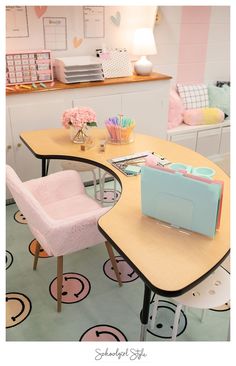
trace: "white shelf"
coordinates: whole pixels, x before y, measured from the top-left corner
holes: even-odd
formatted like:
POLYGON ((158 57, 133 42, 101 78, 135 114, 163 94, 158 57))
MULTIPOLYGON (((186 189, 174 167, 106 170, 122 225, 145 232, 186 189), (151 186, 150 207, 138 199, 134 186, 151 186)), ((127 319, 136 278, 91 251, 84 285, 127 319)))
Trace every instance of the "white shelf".
POLYGON ((222 127, 230 126, 230 119, 227 119, 222 122, 217 124, 211 124, 192 126, 188 125, 184 123, 183 123, 177 127, 172 129, 170 129, 167 131, 167 135, 170 136, 179 134, 183 134, 193 132, 197 132, 199 131, 212 129, 222 127))

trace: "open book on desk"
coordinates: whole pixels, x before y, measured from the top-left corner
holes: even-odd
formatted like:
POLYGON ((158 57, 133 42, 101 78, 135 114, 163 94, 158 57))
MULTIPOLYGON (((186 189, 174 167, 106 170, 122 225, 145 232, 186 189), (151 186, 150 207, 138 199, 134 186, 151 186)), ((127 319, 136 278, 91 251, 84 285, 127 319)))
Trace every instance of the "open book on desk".
POLYGON ((143 166, 141 169, 141 192, 142 212, 146 215, 168 223, 175 227, 187 229, 213 238, 217 229, 220 225, 221 210, 223 195, 223 182, 195 176, 188 174, 182 174, 172 170, 164 168, 143 166))

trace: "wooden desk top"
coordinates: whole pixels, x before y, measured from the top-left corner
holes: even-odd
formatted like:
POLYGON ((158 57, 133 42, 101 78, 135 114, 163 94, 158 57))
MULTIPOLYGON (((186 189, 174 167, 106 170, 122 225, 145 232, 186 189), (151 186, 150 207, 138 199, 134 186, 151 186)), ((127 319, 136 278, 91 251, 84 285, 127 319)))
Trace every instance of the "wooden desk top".
MULTIPOLYGON (((99 219, 99 228, 104 235, 128 261, 152 290, 166 296, 177 296, 185 292, 203 279, 216 267, 220 264, 229 252, 230 230, 229 216, 230 218, 229 178, 218 166, 199 154, 182 146, 170 142, 146 135, 136 134, 134 143, 127 145, 114 145, 106 144, 106 152, 98 152, 98 143, 91 149, 84 152, 80 151, 80 146, 70 141, 68 130, 61 129, 55 129, 25 132, 21 133, 21 138, 37 158, 67 158, 71 157, 76 160, 91 162, 113 173, 121 183, 122 187, 121 198, 111 210, 99 219), (106 160, 117 157, 143 151, 153 151, 162 155, 172 162, 182 162, 195 166, 205 166, 212 167, 216 172, 215 178, 224 180, 224 197, 222 211, 221 227, 213 240, 200 234, 189 232, 190 235, 181 232, 177 229, 164 226, 157 220, 142 215, 141 210, 140 176, 126 177, 106 160)), ((98 140, 106 138, 106 130, 94 128, 93 132, 98 140)))
MULTIPOLYGON (((51 82, 44 82, 46 89, 37 84, 38 88, 36 89, 30 88, 32 89, 19 88, 16 90, 10 90, 6 89, 6 96, 21 94, 37 93, 62 90, 77 89, 89 87, 94 87, 111 85, 122 84, 141 82, 153 81, 168 80, 173 77, 166 75, 158 73, 153 73, 148 76, 144 76, 134 75, 126 77, 112 78, 106 79, 103 81, 98 81, 86 82, 67 84, 61 82, 57 80, 55 80, 54 84, 55 85, 51 86, 51 82)), ((9 87, 14 89, 14 86, 9 87)))

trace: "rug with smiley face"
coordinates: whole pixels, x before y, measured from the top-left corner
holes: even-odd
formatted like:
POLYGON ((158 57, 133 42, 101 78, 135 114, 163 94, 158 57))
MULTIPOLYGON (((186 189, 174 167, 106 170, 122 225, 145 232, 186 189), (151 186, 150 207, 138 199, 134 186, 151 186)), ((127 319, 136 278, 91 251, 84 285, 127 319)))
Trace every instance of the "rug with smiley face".
POLYGON ((7 250, 6 253, 6 269, 7 269, 12 265, 13 261, 13 256, 11 252, 7 250))
MULTIPOLYGON (((29 245, 29 251, 34 257, 36 250, 36 246, 37 242, 35 238, 34 240, 31 241, 29 245)), ((43 248, 41 246, 39 253, 39 258, 50 258, 53 256, 49 256, 43 248)))
POLYGON ((21 224, 27 224, 27 221, 23 214, 22 215, 21 211, 18 210, 15 214, 14 217, 15 221, 21 224))
POLYGON ((127 341, 127 339, 123 332, 117 328, 116 327, 104 324, 99 324, 88 329, 84 332, 80 339, 80 341, 84 341, 105 342, 116 342, 127 341))
MULTIPOLYGON (((115 256, 115 257, 121 280, 124 283, 135 281, 138 277, 137 273, 133 270, 131 266, 120 256, 115 256)), ((105 262, 103 266, 103 270, 106 276, 110 279, 117 282, 116 276, 112 265, 110 259, 105 262)))
MULTIPOLYGON (((66 304, 70 304, 79 302, 81 301, 87 297, 90 291, 91 287, 91 285, 88 279, 84 276, 80 274, 70 272, 72 273, 64 273, 63 275, 62 288, 62 303, 66 304)), ((57 278, 54 278, 50 285, 49 290, 52 297, 56 300, 57 300, 57 278)))
POLYGON ((32 307, 30 299, 24 294, 16 292, 11 292, 6 294, 6 328, 9 328, 14 327, 18 325, 24 321, 29 315, 31 311, 32 307))
MULTIPOLYGON (((149 319, 149 323, 147 331, 154 336, 159 338, 166 339, 171 339, 173 327, 175 311, 176 310, 176 306, 173 302, 165 300, 160 300, 159 302, 157 315, 155 320, 155 324, 153 330, 150 326, 152 318, 152 314, 154 301, 154 294, 153 296, 150 305, 149 319)), ((181 311, 178 329, 177 337, 181 335, 185 330, 187 326, 187 318, 182 309, 181 311)))

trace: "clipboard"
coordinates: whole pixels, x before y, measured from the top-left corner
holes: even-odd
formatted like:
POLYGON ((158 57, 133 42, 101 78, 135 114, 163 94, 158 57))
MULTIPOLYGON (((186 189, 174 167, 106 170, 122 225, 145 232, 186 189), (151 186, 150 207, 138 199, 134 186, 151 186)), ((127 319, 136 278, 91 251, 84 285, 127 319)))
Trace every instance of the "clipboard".
POLYGON ((208 179, 188 174, 184 174, 161 167, 151 168, 144 165, 141 169, 141 205, 143 214, 168 223, 172 226, 185 229, 205 235, 209 237, 213 238, 220 223, 221 211, 223 195, 223 182, 208 179))

